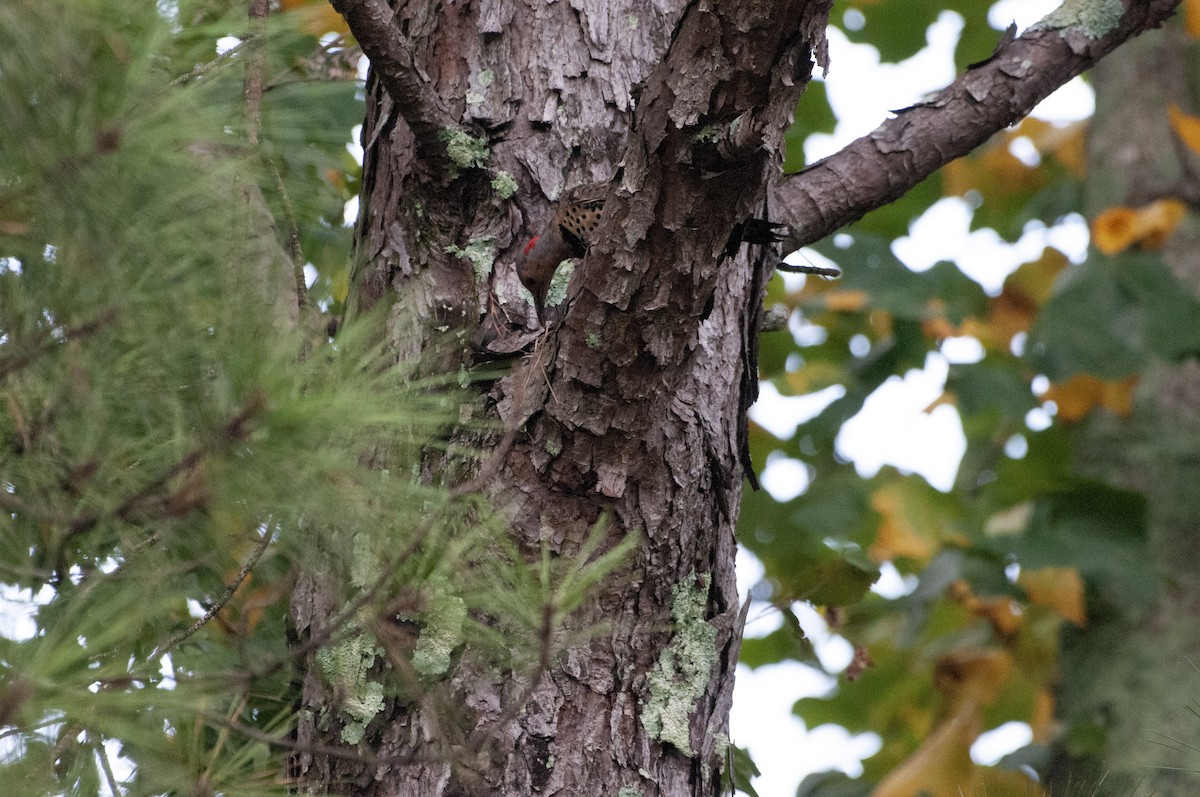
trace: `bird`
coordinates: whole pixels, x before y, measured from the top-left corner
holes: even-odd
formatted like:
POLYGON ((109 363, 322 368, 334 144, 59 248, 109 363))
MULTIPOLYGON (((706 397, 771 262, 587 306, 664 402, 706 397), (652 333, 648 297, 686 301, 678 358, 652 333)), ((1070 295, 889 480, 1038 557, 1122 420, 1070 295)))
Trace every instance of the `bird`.
POLYGON ((521 282, 531 293, 539 322, 544 323, 545 299, 552 279, 560 263, 565 260, 584 257, 592 241, 603 211, 609 189, 608 183, 588 183, 564 192, 559 201, 554 215, 544 232, 533 237, 525 246, 517 262, 517 273, 521 282))
MULTIPOLYGON (((516 268, 519 279, 532 296, 539 323, 545 324, 545 302, 552 278, 563 261, 584 256, 594 240, 611 187, 607 182, 584 184, 564 192, 559 201, 553 216, 543 232, 530 239, 518 257, 516 268)), ((742 243, 773 244, 782 241, 787 230, 785 225, 751 217, 736 225, 726 246, 726 255, 731 257, 742 243)), ((789 266, 786 270, 821 274, 825 276, 840 276, 840 271, 822 268, 789 266)))

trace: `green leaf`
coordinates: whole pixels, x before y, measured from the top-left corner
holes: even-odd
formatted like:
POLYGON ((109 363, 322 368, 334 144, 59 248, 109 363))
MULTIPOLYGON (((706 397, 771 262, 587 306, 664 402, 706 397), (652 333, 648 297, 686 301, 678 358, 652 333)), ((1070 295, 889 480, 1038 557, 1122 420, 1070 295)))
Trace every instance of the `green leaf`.
POLYGON ((868 294, 870 307, 889 311, 899 318, 918 321, 933 317, 943 312, 952 323, 960 323, 968 316, 981 317, 986 314, 987 298, 981 287, 952 264, 944 261, 923 272, 915 272, 907 268, 892 252, 888 241, 873 234, 857 232, 857 227, 848 240, 842 239, 843 246, 828 240, 813 246, 817 251, 839 264, 845 272, 838 289, 863 291, 868 294))
POLYGON ((793 611, 785 606, 779 609, 785 621, 780 628, 763 637, 743 639, 740 661, 753 669, 764 665, 776 663, 787 660, 793 660, 819 666, 819 662, 811 643, 803 632, 793 611))
POLYGON ((871 792, 875 784, 863 778, 852 779, 841 771, 828 771, 808 775, 801 782, 796 793, 796 797, 867 797, 871 792))
POLYGON ((935 173, 912 188, 900 199, 875 209, 856 222, 852 229, 881 236, 890 240, 907 234, 912 222, 933 204, 944 197, 941 176, 935 173))
POLYGON ((731 745, 728 778, 732 787, 738 791, 744 793, 750 797, 759 797, 752 784, 751 779, 762 774, 750 755, 749 750, 731 745))
POLYGON ((793 123, 785 135, 786 154, 783 166, 784 173, 790 173, 802 170, 806 164, 803 145, 808 136, 814 133, 832 133, 837 121, 828 102, 826 87, 823 81, 813 80, 807 86, 796 107, 793 123))
POLYGON ((944 4, 933 0, 882 0, 878 2, 860 2, 851 2, 851 7, 863 16, 864 24, 857 30, 844 24, 845 19, 831 18, 832 23, 839 25, 852 42, 873 45, 879 52, 882 61, 897 62, 909 58, 926 46, 926 30, 937 18, 944 4))
POLYGON ((1173 360, 1200 351, 1200 304, 1171 273, 1156 253, 1143 252, 1109 257, 1093 252, 1086 263, 1065 271, 1054 296, 1046 303, 1029 333, 1025 357, 1030 366, 1056 382, 1081 372, 1104 379, 1118 379, 1141 371, 1151 355, 1173 360))
POLYGON ((1161 589, 1161 580, 1148 549, 1146 497, 1138 492, 1119 489, 1095 482, 1083 482, 1046 495, 1037 501, 1025 534, 993 538, 984 543, 994 550, 1013 555, 1024 568, 1075 567, 1088 584, 1089 594, 1132 617, 1156 601, 1161 589))

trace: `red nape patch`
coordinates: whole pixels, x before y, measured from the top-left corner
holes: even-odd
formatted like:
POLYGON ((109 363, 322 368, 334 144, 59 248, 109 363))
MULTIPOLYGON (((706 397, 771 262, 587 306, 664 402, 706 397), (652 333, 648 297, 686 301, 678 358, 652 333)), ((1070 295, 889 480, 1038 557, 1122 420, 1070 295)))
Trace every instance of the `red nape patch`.
POLYGON ((523 249, 522 254, 527 256, 538 240, 540 236, 536 236, 531 239, 523 249))

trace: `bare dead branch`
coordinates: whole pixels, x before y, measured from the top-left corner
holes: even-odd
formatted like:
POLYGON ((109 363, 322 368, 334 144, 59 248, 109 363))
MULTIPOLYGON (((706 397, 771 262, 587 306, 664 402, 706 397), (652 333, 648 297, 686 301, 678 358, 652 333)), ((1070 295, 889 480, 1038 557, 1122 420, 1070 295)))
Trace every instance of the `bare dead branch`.
POLYGON ((451 175, 452 169, 442 137, 446 131, 457 127, 450 113, 418 64, 416 57, 403 34, 394 22, 394 13, 385 0, 330 0, 332 7, 342 15, 360 46, 371 62, 372 69, 393 101, 396 109, 413 133, 420 158, 429 164, 431 174, 451 175))
POLYGON ((1163 24, 1182 0, 1124 0, 1125 11, 1118 26, 1099 38, 1089 38, 1077 29, 1034 28, 999 48, 992 57, 974 67, 924 103, 900 111, 869 134, 853 142, 839 152, 779 181, 772 191, 773 213, 792 228, 785 244, 793 250, 822 239, 874 209, 894 201, 945 164, 972 151, 997 132, 1026 116, 1041 100, 1132 37, 1163 24))

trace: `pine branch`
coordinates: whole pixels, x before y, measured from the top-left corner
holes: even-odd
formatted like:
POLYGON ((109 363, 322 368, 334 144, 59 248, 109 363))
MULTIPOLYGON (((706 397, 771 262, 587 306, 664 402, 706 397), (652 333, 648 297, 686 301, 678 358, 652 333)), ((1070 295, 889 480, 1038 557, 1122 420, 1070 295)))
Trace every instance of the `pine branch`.
POLYGON ((91 530, 106 517, 113 517, 128 522, 142 522, 180 515, 194 508, 197 502, 187 495, 187 487, 171 493, 164 493, 165 488, 175 477, 192 472, 206 455, 226 449, 229 445, 244 439, 250 433, 249 424, 266 411, 266 395, 260 392, 250 394, 243 409, 221 428, 212 440, 194 448, 137 491, 128 497, 115 509, 110 512, 78 516, 70 521, 70 528, 59 549, 65 550, 66 543, 75 537, 91 530), (152 502, 158 505, 151 511, 144 511, 152 502))
POLYGON ((5 378, 31 365, 41 357, 53 351, 63 344, 84 339, 109 326, 117 318, 117 310, 109 309, 93 319, 71 327, 57 327, 44 331, 40 340, 26 348, 21 348, 20 344, 9 344, 15 351, 9 356, 0 358, 0 380, 5 378))
POLYGON ((428 163, 431 174, 451 175, 455 173, 448 155, 444 138, 445 132, 458 129, 451 114, 417 62, 416 56, 402 33, 393 21, 394 13, 385 0, 330 0, 332 6, 346 21, 351 31, 404 121, 413 133, 419 158, 428 163))
POLYGON ((1000 47, 992 57, 970 68, 964 75, 926 101, 900 111, 869 134, 853 142, 839 152, 781 180, 773 190, 772 207, 776 216, 793 230, 784 245, 794 250, 822 239, 874 209, 894 201, 947 163, 972 151, 997 132, 1023 118, 1043 99, 1132 37, 1165 23, 1182 0, 1124 0, 1125 10, 1118 24, 1100 37, 1090 38, 1077 28, 1035 27, 1000 47))
POLYGON ((251 145, 258 145, 261 130, 262 98, 264 90, 266 57, 265 48, 266 20, 270 10, 268 0, 252 0, 249 9, 249 28, 246 72, 243 87, 243 104, 247 130, 247 137, 251 145))
POLYGON ((186 629, 177 632, 170 637, 150 655, 149 660, 156 661, 180 643, 196 633, 216 615, 232 598, 268 547, 273 536, 268 527, 263 533, 261 540, 239 571, 205 613, 186 629))

